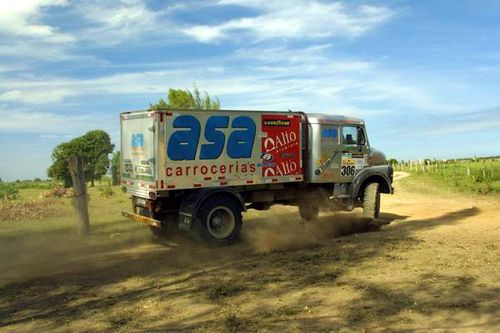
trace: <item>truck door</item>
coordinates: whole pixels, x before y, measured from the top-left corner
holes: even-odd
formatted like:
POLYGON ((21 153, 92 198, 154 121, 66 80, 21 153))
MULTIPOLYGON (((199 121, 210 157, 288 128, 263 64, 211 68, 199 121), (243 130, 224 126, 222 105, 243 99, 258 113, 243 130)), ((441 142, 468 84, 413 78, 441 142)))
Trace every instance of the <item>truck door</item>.
POLYGON ((155 165, 155 138, 154 134, 155 128, 154 118, 152 113, 145 112, 134 114, 123 114, 121 118, 121 177, 127 187, 130 194, 143 197, 148 197, 149 189, 153 187, 155 183, 156 170, 155 165))
POLYGON ((367 166, 368 162, 368 154, 369 150, 367 138, 364 126, 352 124, 354 125, 343 125, 341 129, 341 143, 340 166, 339 172, 341 178, 341 182, 351 182, 357 173, 367 166))

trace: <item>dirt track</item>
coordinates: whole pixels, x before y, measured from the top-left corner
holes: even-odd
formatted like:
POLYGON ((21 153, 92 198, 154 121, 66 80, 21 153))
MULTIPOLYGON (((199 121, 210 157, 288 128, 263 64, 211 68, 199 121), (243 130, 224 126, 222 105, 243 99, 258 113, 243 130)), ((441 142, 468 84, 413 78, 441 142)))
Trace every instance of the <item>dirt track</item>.
POLYGON ((248 214, 245 219, 242 243, 232 247, 209 249, 177 235, 162 243, 152 243, 146 230, 137 225, 130 234, 114 233, 112 228, 101 232, 114 242, 75 247, 69 252, 53 243, 53 248, 28 255, 21 249, 12 251, 12 262, 2 264, 0 275, 0 332, 50 331, 63 332, 88 331, 200 331, 357 331, 398 330, 427 331, 430 327, 442 331, 500 331, 500 207, 498 199, 473 197, 430 189, 408 178, 396 181, 401 183, 395 196, 383 196, 382 218, 392 223, 375 232, 365 232, 365 222, 355 214, 324 214, 317 221, 302 226, 295 208, 276 206, 269 212, 248 214))

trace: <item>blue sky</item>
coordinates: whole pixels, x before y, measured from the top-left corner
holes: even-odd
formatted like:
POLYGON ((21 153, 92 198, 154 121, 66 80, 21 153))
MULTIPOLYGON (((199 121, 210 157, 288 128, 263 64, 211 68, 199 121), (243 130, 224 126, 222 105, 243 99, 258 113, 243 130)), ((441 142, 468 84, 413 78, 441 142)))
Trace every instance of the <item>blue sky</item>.
POLYGON ((351 115, 366 118, 371 145, 398 159, 447 158, 500 154, 500 1, 345 1, 265 0, 172 1, 118 0, 1 0, 0 5, 0 177, 5 180, 45 177, 52 149, 58 144, 92 129, 103 129, 109 132, 114 142, 119 143, 119 112, 144 108, 164 96, 167 88, 192 88, 194 81, 203 90, 219 97, 224 109, 298 110, 351 115))

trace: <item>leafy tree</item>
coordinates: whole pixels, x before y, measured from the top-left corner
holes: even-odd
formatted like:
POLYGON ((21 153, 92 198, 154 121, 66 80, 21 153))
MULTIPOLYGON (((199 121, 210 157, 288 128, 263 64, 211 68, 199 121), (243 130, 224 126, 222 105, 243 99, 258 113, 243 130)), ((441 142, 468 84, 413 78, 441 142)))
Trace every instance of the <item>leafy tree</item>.
POLYGON ((3 182, 1 178, 0 179, 0 183, 2 183, 3 182))
POLYGON ((74 143, 73 140, 70 142, 63 143, 55 147, 52 153, 52 157, 53 163, 48 169, 47 173, 50 178, 62 180, 64 187, 71 187, 72 185, 71 175, 70 174, 68 164, 68 159, 72 154, 77 153, 73 147, 74 143))
POLYGON ((153 108, 185 109, 202 110, 220 110, 220 102, 217 96, 213 100, 206 91, 203 97, 196 84, 192 92, 188 89, 175 89, 169 88, 167 95, 168 98, 166 102, 162 97, 156 104, 149 105, 153 108))
POLYGON ((111 161, 111 171, 112 185, 119 185, 120 181, 120 151, 116 151, 113 155, 111 161))
POLYGON ((59 179, 63 181, 66 188, 72 185, 71 177, 68 166, 68 158, 72 156, 81 156, 85 162, 84 169, 86 180, 91 182, 91 186, 94 186, 94 181, 101 178, 106 173, 109 168, 109 162, 108 155, 113 151, 114 147, 109 136, 105 131, 100 130, 88 131, 85 135, 76 138, 68 142, 61 144, 54 148, 52 155, 53 164, 48 168, 48 176, 55 179, 59 179))
POLYGON ((391 158, 392 159, 387 159, 386 162, 386 164, 391 165, 397 165, 398 163, 397 159, 391 158))
POLYGON ((94 186, 94 180, 98 180, 107 173, 110 164, 108 156, 113 152, 114 146, 111 142, 110 136, 105 131, 99 130, 90 131, 76 140, 81 140, 82 156, 86 162, 85 165, 85 169, 86 179, 91 181, 91 186, 94 186))

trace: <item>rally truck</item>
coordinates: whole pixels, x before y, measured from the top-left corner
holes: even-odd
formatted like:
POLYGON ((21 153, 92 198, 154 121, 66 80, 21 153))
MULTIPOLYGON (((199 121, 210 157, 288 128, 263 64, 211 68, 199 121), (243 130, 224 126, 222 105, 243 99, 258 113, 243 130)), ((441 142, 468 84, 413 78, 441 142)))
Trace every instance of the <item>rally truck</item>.
POLYGON ((392 194, 393 169, 387 165, 384 154, 370 147, 364 120, 346 116, 287 111, 283 112, 230 110, 207 111, 158 109, 143 110, 120 114, 121 128, 121 183, 131 196, 132 212, 121 212, 127 218, 148 225, 155 236, 163 237, 173 228, 185 230, 210 243, 217 245, 230 244, 238 239, 242 225, 242 213, 248 209, 265 210, 276 204, 297 206, 301 218, 307 221, 315 219, 321 210, 348 211, 361 207, 365 216, 376 219, 380 215, 380 193, 392 194))

